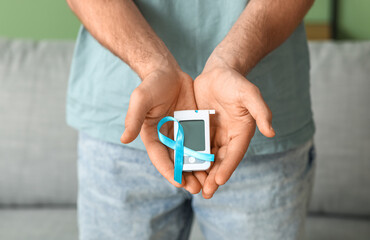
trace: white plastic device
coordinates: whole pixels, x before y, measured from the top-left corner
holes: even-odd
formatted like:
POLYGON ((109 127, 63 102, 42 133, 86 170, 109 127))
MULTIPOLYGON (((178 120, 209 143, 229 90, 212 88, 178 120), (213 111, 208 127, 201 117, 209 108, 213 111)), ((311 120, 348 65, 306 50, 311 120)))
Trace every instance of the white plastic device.
MULTIPOLYGON (((181 111, 174 111, 174 118, 179 121, 182 126, 184 130, 184 146, 196 151, 206 153, 210 153, 211 148, 210 143, 210 114, 215 114, 215 110, 185 110, 181 111)), ((201 160, 191 157, 184 155, 183 171, 196 171, 207 170, 210 166, 210 162, 201 160)), ((174 136, 177 136, 178 127, 177 123, 174 123, 174 136)))

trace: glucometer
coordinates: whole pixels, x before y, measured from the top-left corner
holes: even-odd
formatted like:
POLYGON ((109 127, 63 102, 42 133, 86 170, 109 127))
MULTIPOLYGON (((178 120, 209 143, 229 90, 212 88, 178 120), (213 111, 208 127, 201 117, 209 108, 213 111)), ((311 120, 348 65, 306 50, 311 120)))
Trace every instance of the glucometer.
POLYGON ((210 145, 210 114, 215 114, 215 110, 183 110, 183 111, 174 111, 174 117, 168 116, 165 117, 160 120, 157 126, 158 138, 164 145, 174 150, 174 180, 181 184, 182 180, 182 171, 196 171, 207 170, 210 166, 210 162, 214 160, 214 155, 210 153, 211 148, 210 145), (174 121, 174 139, 171 139, 161 133, 160 130, 163 124, 170 121, 174 121))
MULTIPOLYGON (((196 151, 210 154, 211 147, 210 146, 210 114, 215 114, 215 110, 185 110, 181 111, 174 111, 174 118, 179 121, 179 122, 183 128, 184 134, 184 146, 193 150, 196 151)), ((207 170, 210 166, 210 161, 201 160, 196 158, 196 157, 184 155, 183 166, 183 171, 196 171, 207 170)), ((178 124, 174 122, 174 136, 176 136, 178 131, 178 124)))

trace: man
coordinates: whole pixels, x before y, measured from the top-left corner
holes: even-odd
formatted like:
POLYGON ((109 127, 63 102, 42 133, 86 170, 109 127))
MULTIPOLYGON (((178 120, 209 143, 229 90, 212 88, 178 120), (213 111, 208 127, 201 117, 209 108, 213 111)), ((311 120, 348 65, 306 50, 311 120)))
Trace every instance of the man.
MULTIPOLYGON (((299 1, 291 0, 186 0, 110 0, 68 0, 70 7, 82 22, 72 66, 67 105, 68 123, 80 131, 79 148, 79 226, 81 239, 188 239, 194 210, 206 239, 300 239, 303 232, 306 209, 312 183, 312 137, 314 132, 309 93, 309 66, 307 46, 302 20, 314 0, 299 1), (216 109, 216 115, 211 121, 211 146, 216 160, 208 171, 183 173, 182 185, 174 181, 174 167, 169 150, 158 140, 156 126, 161 118, 172 115, 174 111, 188 109, 216 109)), ((172 129, 167 124, 164 133, 170 136, 172 129)))

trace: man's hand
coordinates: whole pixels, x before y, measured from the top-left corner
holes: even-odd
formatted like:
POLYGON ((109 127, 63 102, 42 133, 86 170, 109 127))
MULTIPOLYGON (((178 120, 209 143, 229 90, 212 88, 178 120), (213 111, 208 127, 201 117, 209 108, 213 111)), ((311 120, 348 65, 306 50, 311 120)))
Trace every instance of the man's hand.
MULTIPOLYGON (((201 186, 199 182, 191 172, 187 173, 183 172, 183 177, 181 185, 174 181, 173 151, 169 151, 169 149, 159 141, 157 133, 157 124, 163 117, 173 115, 174 111, 179 110, 196 109, 193 87, 193 81, 190 76, 178 69, 172 68, 166 68, 157 70, 148 75, 134 91, 131 96, 128 110, 125 122, 125 130, 121 138, 121 143, 128 143, 134 140, 138 136, 139 132, 152 162, 159 172, 171 183, 177 187, 183 187, 193 194, 200 192, 201 186)), ((168 136, 173 135, 173 124, 165 124, 162 128, 164 134, 168 136)))
POLYGON ((211 198, 219 186, 225 183, 230 177, 243 157, 254 134, 256 122, 261 133, 268 137, 273 137, 275 133, 271 125, 271 112, 261 96, 259 89, 244 77, 261 59, 285 41, 299 24, 310 7, 314 0, 299 1, 289 0, 251 0, 222 42, 217 46, 209 58, 202 73, 195 81, 194 85, 197 104, 200 109, 216 109, 216 116, 211 123, 211 135, 213 147, 212 151, 216 154, 215 162, 205 180, 195 174, 203 185, 203 197, 211 198))
MULTIPOLYGON (((137 137, 141 128, 141 136, 151 160, 154 165, 163 176, 174 185, 178 187, 183 187, 192 193, 199 193, 201 186, 199 182, 191 173, 185 173, 181 186, 173 180, 174 170, 172 158, 173 154, 158 140, 157 129, 157 124, 161 118, 173 114, 174 110, 196 109, 193 90, 193 82, 189 75, 182 72, 175 59, 162 41, 153 30, 142 15, 133 1, 112 0, 108 2, 103 0, 66 0, 71 8, 91 34, 105 47, 129 65, 138 75, 142 81, 138 88, 132 93, 128 111, 125 122, 126 129, 120 140, 124 143, 129 143, 137 137)), ((166 124, 163 128, 165 135, 170 135, 172 129, 166 124)))
POLYGON ((270 110, 264 101, 257 87, 247 80, 244 76, 234 69, 230 67, 213 53, 201 75, 198 76, 194 83, 194 88, 196 100, 199 109, 215 109, 216 113, 215 117, 211 118, 211 141, 212 151, 215 155, 215 161, 210 170, 204 183, 202 193, 204 198, 211 198, 219 186, 225 184, 232 174, 242 159, 255 132, 256 122, 260 131, 267 137, 273 137, 275 134, 271 124, 272 115, 270 110))

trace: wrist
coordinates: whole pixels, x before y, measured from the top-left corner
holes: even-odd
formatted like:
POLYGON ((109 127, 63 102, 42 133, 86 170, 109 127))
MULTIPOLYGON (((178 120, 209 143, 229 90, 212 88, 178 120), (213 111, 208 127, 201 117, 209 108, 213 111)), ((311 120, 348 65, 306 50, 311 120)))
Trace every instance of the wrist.
POLYGON ((210 57, 214 63, 215 62, 222 63, 238 72, 244 76, 249 73, 256 64, 267 54, 266 47, 266 43, 261 40, 261 34, 252 31, 250 32, 243 28, 237 25, 236 24, 233 28, 225 38, 214 50, 210 57), (219 59, 216 62, 215 59, 219 59))
POLYGON ((156 54, 145 53, 147 54, 142 54, 138 57, 130 62, 130 66, 139 76, 141 80, 143 80, 149 75, 154 72, 159 72, 157 71, 166 72, 179 72, 180 68, 173 56, 169 53, 163 54, 156 53, 156 54))
POLYGON ((206 64, 204 68, 204 72, 217 68, 219 69, 224 68, 230 68, 240 73, 241 73, 245 70, 243 70, 243 65, 242 64, 237 57, 229 52, 221 46, 220 45, 216 47, 211 55, 208 59, 206 64))
POLYGON ((182 86, 184 83, 184 79, 187 79, 189 76, 184 72, 182 70, 178 65, 177 62, 168 61, 167 59, 163 59, 159 60, 154 64, 146 67, 145 71, 142 72, 143 75, 140 75, 143 82, 149 81, 149 82, 155 78, 158 85, 158 86, 163 87, 166 85, 170 84, 174 86, 182 86), (155 64, 157 63, 162 63, 160 64, 155 64))

